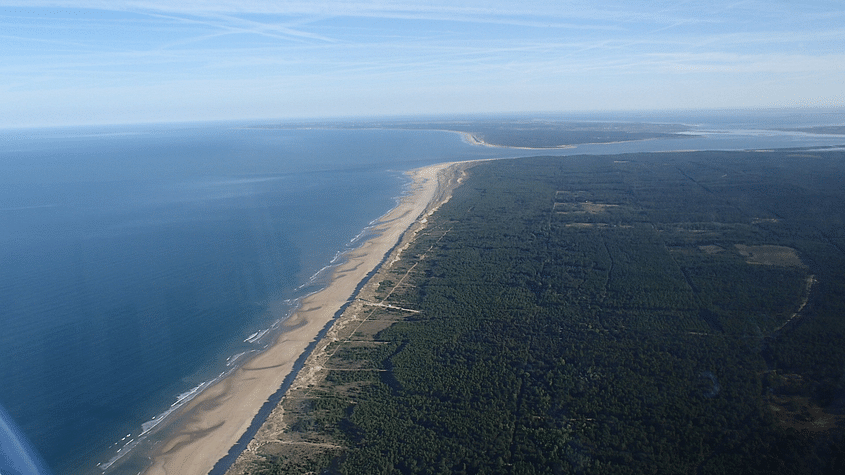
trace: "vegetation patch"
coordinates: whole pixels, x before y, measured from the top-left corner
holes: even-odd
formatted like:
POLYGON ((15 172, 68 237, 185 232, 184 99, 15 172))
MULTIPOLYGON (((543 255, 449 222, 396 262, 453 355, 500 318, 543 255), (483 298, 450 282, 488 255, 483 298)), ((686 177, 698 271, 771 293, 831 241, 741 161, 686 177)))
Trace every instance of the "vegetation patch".
POLYGON ((783 266, 806 267, 797 254, 795 249, 783 246, 771 245, 749 246, 742 244, 735 244, 734 246, 742 256, 746 258, 746 262, 750 264, 777 266, 783 266))
POLYGON ((596 214, 604 212, 609 208, 617 207, 620 205, 610 204, 604 204, 588 202, 572 203, 565 203, 557 202, 554 206, 555 211, 559 213, 581 213, 596 214))

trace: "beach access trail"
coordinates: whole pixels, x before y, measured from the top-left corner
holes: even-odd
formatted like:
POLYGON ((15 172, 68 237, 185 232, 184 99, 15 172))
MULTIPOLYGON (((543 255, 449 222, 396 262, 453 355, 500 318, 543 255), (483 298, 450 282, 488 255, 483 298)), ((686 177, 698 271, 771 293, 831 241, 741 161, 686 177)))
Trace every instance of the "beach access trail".
POLYGON ((171 434, 156 447, 151 465, 144 473, 148 475, 205 475, 222 459, 248 428, 264 403, 282 386, 284 380, 292 371, 297 360, 344 305, 353 298, 357 288, 380 264, 414 223, 420 222, 450 196, 452 190, 460 180, 460 175, 471 162, 453 162, 424 167, 407 172, 413 180, 408 194, 402 197, 398 205, 380 219, 374 227, 375 235, 349 254, 347 260, 335 269, 328 287, 303 299, 300 307, 284 324, 285 330, 274 344, 248 361, 229 376, 207 389, 174 415, 173 426, 167 430, 171 434))

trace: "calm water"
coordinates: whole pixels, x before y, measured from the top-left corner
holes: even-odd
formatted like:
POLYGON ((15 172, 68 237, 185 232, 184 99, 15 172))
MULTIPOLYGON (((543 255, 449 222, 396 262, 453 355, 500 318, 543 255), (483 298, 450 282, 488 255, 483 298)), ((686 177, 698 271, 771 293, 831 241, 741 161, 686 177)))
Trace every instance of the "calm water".
POLYGON ((287 308, 269 314, 267 304, 295 298, 315 289, 319 282, 302 287, 373 220, 391 208, 406 182, 399 170, 455 158, 455 150, 464 147, 457 135, 439 132, 254 130, 222 125, 193 127, 37 130, 6 134, 0 154, 0 355, 0 401, 57 473, 89 471, 141 432, 143 424, 169 408, 181 396, 230 368, 226 361, 241 352, 260 348, 268 339, 249 338, 285 316, 287 308))
MULTIPOLYGON (((355 244, 370 223, 392 207, 407 182, 400 171, 443 161, 539 154, 531 151, 473 147, 463 143, 458 135, 444 132, 374 130, 279 130, 243 128, 237 124, 186 125, 0 131, 0 401, 56 473, 99 473, 98 463, 106 462, 121 448, 134 441, 179 400, 186 401, 208 382, 234 367, 238 355, 264 347, 273 334, 264 332, 288 314, 297 298, 320 287, 328 272, 318 272, 355 244)), ((656 150, 785 147, 843 144, 845 138, 754 131, 754 120, 672 116, 664 121, 698 124, 706 134, 698 138, 587 146, 554 152, 560 155, 656 150)), ((798 125, 843 124, 843 114, 825 117, 768 119, 768 123, 792 120, 798 125)), ((628 120, 657 120, 632 115, 628 120)))

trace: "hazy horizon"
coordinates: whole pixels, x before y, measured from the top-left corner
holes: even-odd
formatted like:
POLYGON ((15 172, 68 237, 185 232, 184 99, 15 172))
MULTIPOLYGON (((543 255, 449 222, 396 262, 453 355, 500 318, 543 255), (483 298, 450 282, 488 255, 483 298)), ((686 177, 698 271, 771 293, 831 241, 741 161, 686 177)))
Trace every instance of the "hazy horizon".
POLYGON ((402 124, 413 123, 416 129, 425 124, 472 122, 500 121, 506 122, 534 121, 564 124, 590 123, 671 124, 705 128, 728 123, 733 127, 740 123, 762 130, 768 129, 842 125, 845 114, 845 106, 831 107, 716 108, 704 109, 622 110, 564 111, 528 111, 489 113, 361 115, 270 117, 262 117, 223 119, 149 120, 78 123, 70 124, 34 124, 22 125, 0 124, 0 131, 8 132, 32 130, 67 129, 116 129, 144 127, 203 127, 215 124, 242 127, 300 128, 321 127, 333 128, 342 127, 403 128, 402 124))
POLYGON ((738 109, 811 109, 845 107, 845 20, 845 12, 837 1, 774 3, 760 1, 695 3, 557 2, 404 1, 396 3, 369 1, 294 2, 195 0, 174 4, 153 0, 103 2, 98 0, 0 0, 1 52, 4 59, 0 74, 0 128, 72 125, 156 123, 235 120, 341 119, 353 117, 435 116, 475 114, 580 113, 738 109))

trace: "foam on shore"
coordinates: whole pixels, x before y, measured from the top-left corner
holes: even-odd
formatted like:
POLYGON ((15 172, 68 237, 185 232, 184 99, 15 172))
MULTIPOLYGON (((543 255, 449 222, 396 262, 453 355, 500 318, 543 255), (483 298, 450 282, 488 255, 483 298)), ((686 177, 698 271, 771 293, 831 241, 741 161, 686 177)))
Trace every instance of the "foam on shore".
POLYGON ((282 323, 284 330, 275 342, 226 376, 203 390, 171 415, 172 421, 168 436, 156 446, 151 466, 146 470, 145 474, 207 474, 225 456, 253 423, 262 406, 276 393, 294 369, 294 365, 327 327, 394 247, 408 228, 422 218, 444 198, 443 171, 457 164, 445 163, 409 171, 412 181, 406 194, 400 198, 396 207, 376 221, 357 238, 362 244, 351 251, 333 268, 332 277, 326 287, 303 298, 297 311, 282 323))

